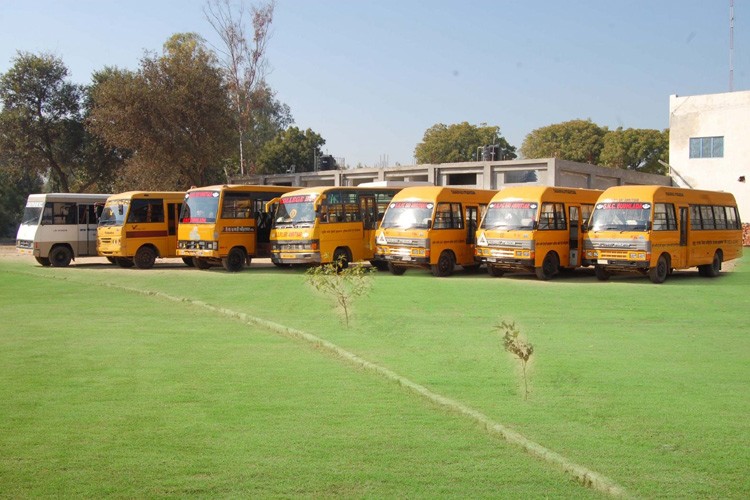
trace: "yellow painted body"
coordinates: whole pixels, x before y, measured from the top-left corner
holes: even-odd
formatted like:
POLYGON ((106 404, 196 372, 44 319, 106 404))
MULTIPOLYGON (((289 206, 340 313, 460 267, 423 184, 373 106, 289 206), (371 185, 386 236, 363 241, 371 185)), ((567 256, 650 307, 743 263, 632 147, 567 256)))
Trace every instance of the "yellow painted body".
POLYGON ((560 268, 573 268, 588 264, 583 253, 583 234, 581 226, 588 218, 602 191, 595 190, 542 186, 522 186, 506 188, 497 193, 490 203, 490 207, 477 232, 476 256, 478 261, 487 265, 493 274, 499 275, 506 271, 533 271, 543 267, 546 261, 552 263, 551 274, 543 274, 547 279, 560 268))

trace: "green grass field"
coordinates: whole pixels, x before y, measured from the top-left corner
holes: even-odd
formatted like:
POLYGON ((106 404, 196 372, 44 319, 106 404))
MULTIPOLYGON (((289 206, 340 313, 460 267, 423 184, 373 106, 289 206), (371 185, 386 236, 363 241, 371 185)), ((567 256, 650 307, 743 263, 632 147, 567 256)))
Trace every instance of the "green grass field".
POLYGON ((750 304, 750 265, 740 261, 736 269, 715 279, 700 278, 696 272, 678 272, 661 286, 633 276, 599 282, 589 273, 573 273, 546 283, 521 275, 498 279, 482 274, 436 279, 426 272, 410 271, 400 277, 377 273, 369 297, 356 302, 351 328, 346 329, 328 300, 305 285, 304 270, 255 266, 237 274, 158 264, 148 272, 84 262, 65 269, 39 268, 32 259, 0 258, 0 496, 233 497, 598 497, 604 494, 583 486, 558 466, 505 441, 465 414, 420 396, 376 371, 358 366, 320 345, 247 322, 200 305, 205 303, 302 330, 486 416, 571 461, 606 477, 635 497, 750 498, 750 343, 747 314, 750 304), (503 351, 495 323, 513 320, 535 348, 530 371, 531 394, 525 401, 517 361, 503 351))

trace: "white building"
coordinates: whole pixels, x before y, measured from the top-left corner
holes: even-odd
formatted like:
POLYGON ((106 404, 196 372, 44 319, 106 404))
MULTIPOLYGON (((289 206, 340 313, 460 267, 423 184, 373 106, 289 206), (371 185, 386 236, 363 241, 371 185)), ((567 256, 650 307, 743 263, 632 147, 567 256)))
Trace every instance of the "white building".
POLYGON ((674 95, 670 96, 670 135, 669 162, 672 168, 671 175, 676 185, 698 189, 730 191, 737 200, 742 220, 746 223, 750 222, 750 91, 736 92, 681 97, 674 95))

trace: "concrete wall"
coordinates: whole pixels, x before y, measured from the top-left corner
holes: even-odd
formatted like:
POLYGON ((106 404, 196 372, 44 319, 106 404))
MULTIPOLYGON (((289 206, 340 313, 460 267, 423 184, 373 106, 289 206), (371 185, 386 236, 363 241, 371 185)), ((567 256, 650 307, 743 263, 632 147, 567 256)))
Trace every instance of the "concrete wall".
POLYGON ((670 150, 669 163, 673 167, 672 174, 675 184, 696 189, 718 190, 732 192, 738 201, 741 217, 744 222, 750 222, 750 91, 679 97, 675 95, 670 96, 670 150), (724 158, 690 158, 690 138, 724 136, 724 158), (744 176, 745 182, 740 181, 744 176))
POLYGON ((489 162, 468 162, 444 164, 432 164, 384 168, 364 168, 290 174, 256 175, 233 179, 235 183, 307 186, 355 186, 365 182, 382 181, 407 182, 426 182, 442 186, 463 186, 494 190, 498 190, 504 187, 522 184, 602 189, 615 185, 636 184, 647 184, 670 185, 672 180, 668 177, 626 170, 609 168, 551 158, 545 159, 516 160, 489 162))

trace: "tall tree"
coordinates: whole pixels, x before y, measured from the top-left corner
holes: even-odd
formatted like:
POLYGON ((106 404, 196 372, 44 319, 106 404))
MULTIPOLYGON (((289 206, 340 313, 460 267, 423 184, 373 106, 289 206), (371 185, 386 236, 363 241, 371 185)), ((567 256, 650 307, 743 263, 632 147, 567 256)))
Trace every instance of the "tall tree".
POLYGON ((106 76, 92 91, 93 104, 88 122, 91 130, 104 139, 109 146, 132 152, 132 156, 126 160, 120 183, 124 189, 184 189, 192 185, 204 185, 223 181, 222 161, 230 154, 233 125, 229 101, 216 58, 205 46, 203 39, 195 34, 174 34, 165 44, 161 56, 147 55, 141 60, 140 69, 136 72, 109 69, 106 76))
POLYGON ((38 175, 49 177, 53 190, 68 192, 74 187, 79 188, 74 172, 80 165, 80 149, 83 142, 83 129, 80 111, 82 88, 68 81, 68 70, 60 59, 49 54, 35 54, 19 52, 13 62, 13 66, 0 77, 0 100, 2 107, 0 114, 0 151, 8 164, 22 166, 38 175))
POLYGON ((251 96, 251 117, 245 135, 246 142, 245 159, 249 172, 255 171, 263 146, 294 123, 289 106, 276 99, 276 94, 266 83, 257 87, 251 96))
POLYGON ((599 126, 589 120, 582 120, 578 119, 547 126, 536 129, 526 136, 520 149, 525 158, 547 158, 551 157, 573 161, 594 164, 598 164, 601 151, 603 147, 603 139, 608 129, 599 126))
POLYGON ((238 138, 239 168, 241 176, 247 172, 248 148, 250 159, 257 155, 261 145, 253 142, 253 135, 247 133, 255 128, 256 111, 258 107, 257 97, 264 97, 266 63, 265 54, 276 1, 271 0, 258 6, 252 5, 249 11, 251 26, 249 30, 246 24, 247 9, 242 0, 235 11, 228 0, 208 0, 204 13, 209 22, 222 40, 224 47, 220 51, 234 111, 238 138))
POLYGON ((29 193, 39 193, 42 189, 42 178, 33 170, 21 168, 15 168, 7 163, 5 157, 0 154, 0 237, 15 237, 23 213, 26 200, 29 193))
POLYGON ((652 173, 665 174, 666 168, 658 160, 667 162, 669 153, 669 130, 660 131, 652 129, 634 129, 630 128, 624 130, 620 127, 616 130, 607 132, 604 137, 600 160, 601 164, 606 166, 652 173))
POLYGON ((309 129, 302 131, 296 127, 289 127, 288 129, 280 133, 265 145, 260 154, 258 162, 258 173, 283 173, 288 171, 307 172, 314 170, 314 158, 321 155, 321 147, 325 144, 325 140, 318 134, 309 129))
POLYGON ((467 122, 457 124, 447 125, 440 123, 434 125, 425 132, 422 142, 415 147, 415 155, 417 163, 445 163, 477 160, 478 147, 497 145, 496 159, 508 160, 516 158, 516 148, 510 145, 505 138, 501 136, 499 127, 482 124, 478 126, 472 125, 467 122))

